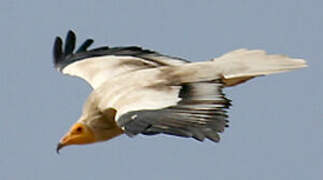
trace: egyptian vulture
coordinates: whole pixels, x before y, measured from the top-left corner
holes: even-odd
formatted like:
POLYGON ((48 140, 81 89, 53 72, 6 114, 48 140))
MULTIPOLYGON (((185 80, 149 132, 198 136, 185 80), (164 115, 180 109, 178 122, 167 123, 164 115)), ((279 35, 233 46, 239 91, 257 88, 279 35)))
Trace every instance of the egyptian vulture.
POLYGON ((157 52, 134 46, 124 47, 111 47, 106 46, 93 49, 88 49, 94 40, 88 38, 75 52, 76 37, 73 31, 69 31, 66 38, 64 48, 62 38, 56 37, 53 50, 55 68, 64 74, 80 77, 89 83, 93 89, 84 105, 83 112, 79 119, 61 139, 57 147, 57 153, 64 146, 76 144, 85 144, 106 141, 124 133, 131 137, 140 134, 148 135, 165 134, 186 137, 191 137, 199 141, 206 139, 217 142, 221 139, 219 135, 228 125, 228 117, 226 109, 230 108, 230 100, 226 98, 222 90, 223 88, 237 85, 258 76, 289 71, 300 68, 306 67, 306 62, 301 59, 294 59, 281 55, 268 55, 264 50, 255 50, 239 49, 210 60, 201 62, 193 62, 180 58, 164 55, 157 52))

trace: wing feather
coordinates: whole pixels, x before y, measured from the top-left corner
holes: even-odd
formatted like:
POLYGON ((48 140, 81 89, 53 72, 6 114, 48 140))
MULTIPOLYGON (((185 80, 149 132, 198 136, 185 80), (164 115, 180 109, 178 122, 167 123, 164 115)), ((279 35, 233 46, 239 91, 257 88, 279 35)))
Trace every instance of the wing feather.
POLYGON ((63 43, 61 38, 60 37, 56 37, 53 50, 54 59, 54 63, 56 67, 57 67, 56 65, 60 63, 61 60, 64 55, 63 54, 62 45, 63 43))
POLYGON ((160 133, 185 137, 191 137, 197 140, 202 141, 207 138, 217 143, 221 138, 218 133, 223 132, 225 127, 227 127, 227 116, 225 109, 230 107, 230 100, 226 98, 222 92, 223 84, 218 81, 211 82, 205 82, 187 83, 183 84, 179 94, 180 101, 176 105, 156 110, 142 110, 129 112, 123 115, 117 120, 117 124, 125 129, 126 133, 131 136, 141 133, 147 135, 154 135, 160 133))
POLYGON ((76 52, 77 53, 79 53, 87 51, 87 47, 88 48, 93 44, 94 40, 90 39, 87 39, 79 48, 76 52))
POLYGON ((105 81, 117 75, 129 72, 150 68, 154 68, 162 66, 170 66, 188 63, 189 61, 180 58, 168 56, 149 50, 134 46, 124 47, 115 47, 111 48, 106 46, 88 50, 93 41, 92 39, 87 39, 78 49, 74 54, 74 52, 76 41, 76 37, 74 31, 69 31, 65 40, 64 52, 62 48, 63 44, 61 37, 57 37, 55 41, 53 51, 55 67, 64 74, 66 74, 79 77, 87 81, 93 88, 97 88, 105 81))
POLYGON ((76 37, 74 33, 71 31, 69 31, 66 38, 65 42, 65 46, 64 51, 65 56, 70 55, 73 53, 75 46, 76 41, 76 37))

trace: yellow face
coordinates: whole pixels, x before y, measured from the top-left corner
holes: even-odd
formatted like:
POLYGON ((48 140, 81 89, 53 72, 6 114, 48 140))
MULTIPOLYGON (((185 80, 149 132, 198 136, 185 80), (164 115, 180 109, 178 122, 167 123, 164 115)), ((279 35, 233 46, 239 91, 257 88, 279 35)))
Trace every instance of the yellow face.
POLYGON ((62 137, 58 145, 57 146, 57 153, 59 153, 59 150, 65 146, 69 145, 78 144, 78 145, 83 144, 88 144, 96 142, 95 136, 91 129, 87 126, 85 124, 79 123, 75 123, 77 124, 74 124, 66 134, 66 135, 62 137))

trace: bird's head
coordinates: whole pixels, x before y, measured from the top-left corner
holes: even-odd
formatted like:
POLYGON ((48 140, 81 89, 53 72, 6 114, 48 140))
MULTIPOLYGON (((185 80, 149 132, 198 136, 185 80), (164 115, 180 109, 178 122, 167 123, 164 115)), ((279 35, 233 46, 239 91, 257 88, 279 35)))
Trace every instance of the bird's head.
POLYGON ((70 129, 61 139, 58 145, 57 146, 57 153, 62 148, 69 145, 77 145, 88 144, 96 142, 95 133, 88 125, 81 123, 77 122, 79 123, 75 123, 70 129))
POLYGON ((84 120, 86 121, 80 121, 74 124, 69 130, 61 139, 57 146, 57 153, 59 153, 59 150, 66 146, 71 145, 80 145, 93 143, 103 141, 105 141, 117 136, 123 133, 123 130, 115 124, 114 118, 115 112, 111 110, 106 110, 104 113, 99 116, 93 116, 96 118, 89 118, 84 120))

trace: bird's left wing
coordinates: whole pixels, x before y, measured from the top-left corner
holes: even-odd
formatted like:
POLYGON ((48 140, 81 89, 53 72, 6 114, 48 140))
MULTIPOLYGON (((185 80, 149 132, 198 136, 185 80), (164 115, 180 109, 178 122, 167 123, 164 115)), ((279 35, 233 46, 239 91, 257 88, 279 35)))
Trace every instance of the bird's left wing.
POLYGON ((135 46, 121 47, 117 47, 111 48, 107 46, 88 50, 89 46, 93 43, 93 39, 88 39, 74 52, 76 41, 76 37, 74 31, 69 31, 65 40, 64 51, 63 48, 63 42, 60 37, 56 37, 53 50, 54 60, 55 67, 64 74, 66 74, 79 77, 87 81, 94 89, 100 86, 104 82, 112 77, 126 73, 149 68, 153 68, 163 66, 170 66, 184 64, 190 62, 183 59, 160 54, 156 52, 140 48, 135 46))

